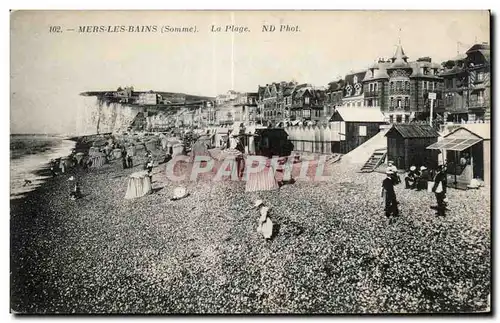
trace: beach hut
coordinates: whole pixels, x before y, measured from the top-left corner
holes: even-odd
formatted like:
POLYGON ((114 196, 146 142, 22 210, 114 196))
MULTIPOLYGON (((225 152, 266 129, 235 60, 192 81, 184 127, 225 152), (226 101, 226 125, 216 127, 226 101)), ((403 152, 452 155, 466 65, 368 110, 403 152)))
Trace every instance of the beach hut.
POLYGON ((388 160, 393 161, 395 165, 398 169, 408 170, 412 166, 420 167, 425 166, 430 169, 435 169, 438 162, 437 155, 434 151, 426 149, 428 146, 438 141, 439 133, 429 125, 405 124, 394 124, 385 135, 387 138, 387 156, 388 160))
POLYGON ((469 184, 473 178, 483 180, 485 185, 490 185, 491 181, 490 167, 491 157, 491 133, 490 124, 464 124, 445 136, 442 140, 438 141, 427 147, 426 149, 442 151, 448 163, 448 173, 455 176, 455 185, 459 186, 463 184, 465 186, 469 184))
POLYGON ((377 134, 380 130, 380 125, 385 124, 384 116, 378 108, 360 107, 338 107, 333 114, 330 120, 331 127, 336 130, 338 134, 332 143, 332 152, 337 153, 345 154, 353 150, 377 134))
POLYGON ((256 131, 256 154, 269 157, 276 156, 288 156, 292 152, 294 148, 292 143, 288 139, 288 133, 282 128, 257 128, 256 131))

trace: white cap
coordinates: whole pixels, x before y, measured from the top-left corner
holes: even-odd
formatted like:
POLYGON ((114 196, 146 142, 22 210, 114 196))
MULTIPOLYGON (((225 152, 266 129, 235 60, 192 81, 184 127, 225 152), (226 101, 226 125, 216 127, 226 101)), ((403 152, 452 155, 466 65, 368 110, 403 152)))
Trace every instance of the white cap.
POLYGON ((425 170, 428 169, 424 166, 421 166, 420 169, 421 170, 425 170))
POLYGON ((254 206, 252 207, 258 207, 262 205, 263 203, 263 201, 259 199, 254 202, 254 206))
POLYGON ((410 169, 411 171, 415 171, 416 169, 416 167, 415 166, 411 166, 410 169))
POLYGON ((393 171, 391 169, 387 169, 386 172, 386 174, 393 174, 393 171))

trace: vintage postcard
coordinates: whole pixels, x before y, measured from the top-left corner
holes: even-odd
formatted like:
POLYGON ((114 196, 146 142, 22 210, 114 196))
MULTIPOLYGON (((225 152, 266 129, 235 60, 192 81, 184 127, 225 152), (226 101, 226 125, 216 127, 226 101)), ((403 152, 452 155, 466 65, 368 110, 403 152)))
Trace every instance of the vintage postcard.
POLYGON ((491 313, 491 92, 490 11, 16 11, 11 13, 10 118, 10 311, 15 314, 236 314, 312 314, 491 313))

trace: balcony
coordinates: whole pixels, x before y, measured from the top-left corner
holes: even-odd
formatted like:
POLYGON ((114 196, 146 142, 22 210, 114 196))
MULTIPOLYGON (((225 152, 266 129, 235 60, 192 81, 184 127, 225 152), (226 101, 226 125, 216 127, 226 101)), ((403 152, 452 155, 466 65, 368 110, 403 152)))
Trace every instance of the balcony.
POLYGON ((397 107, 393 106, 389 106, 389 111, 410 111, 410 106, 408 105, 404 106, 401 106, 397 107))
POLYGON ((410 95, 410 89, 392 89, 389 91, 389 95, 410 95))
POLYGON ((365 97, 377 97, 381 95, 381 91, 377 90, 378 91, 368 91, 364 92, 365 97))
POLYGON ((474 100, 470 100, 469 104, 469 108, 484 108, 489 106, 490 105, 490 101, 489 100, 481 99, 478 99, 474 100))

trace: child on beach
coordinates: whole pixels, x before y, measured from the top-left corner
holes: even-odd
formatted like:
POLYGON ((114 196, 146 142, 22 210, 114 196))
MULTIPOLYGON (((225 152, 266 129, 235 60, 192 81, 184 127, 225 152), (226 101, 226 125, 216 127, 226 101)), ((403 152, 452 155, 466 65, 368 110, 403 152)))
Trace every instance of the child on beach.
POLYGON ((73 182, 74 182, 74 185, 72 190, 70 193, 70 199, 73 200, 79 199, 81 196, 81 191, 80 184, 75 180, 73 176, 72 176, 68 179, 73 182))

